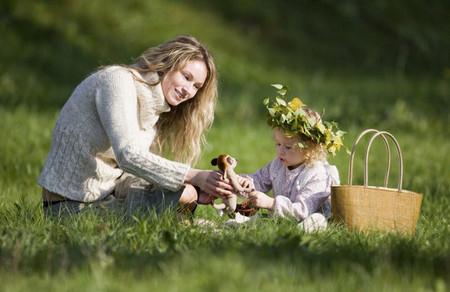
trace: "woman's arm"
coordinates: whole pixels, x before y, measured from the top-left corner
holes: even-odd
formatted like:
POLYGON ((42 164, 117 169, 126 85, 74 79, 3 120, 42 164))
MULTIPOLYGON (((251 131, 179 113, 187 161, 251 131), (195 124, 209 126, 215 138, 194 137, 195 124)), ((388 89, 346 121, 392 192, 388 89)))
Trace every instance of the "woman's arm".
POLYGON ((208 194, 215 196, 224 196, 226 197, 231 195, 233 188, 228 181, 224 181, 220 172, 195 169, 191 168, 186 174, 184 181, 187 183, 197 186, 203 191, 208 194))
POLYGON ((212 172, 192 169, 187 165, 169 160, 150 152, 145 143, 141 143, 143 138, 138 122, 137 111, 138 105, 136 89, 132 75, 125 69, 118 69, 105 74, 103 79, 99 81, 98 88, 96 92, 95 101, 100 120, 105 131, 110 141, 120 168, 126 171, 164 188, 175 191, 180 189, 185 183, 190 183, 206 190, 216 190, 218 194, 226 195, 226 183, 219 181, 218 175, 212 172))

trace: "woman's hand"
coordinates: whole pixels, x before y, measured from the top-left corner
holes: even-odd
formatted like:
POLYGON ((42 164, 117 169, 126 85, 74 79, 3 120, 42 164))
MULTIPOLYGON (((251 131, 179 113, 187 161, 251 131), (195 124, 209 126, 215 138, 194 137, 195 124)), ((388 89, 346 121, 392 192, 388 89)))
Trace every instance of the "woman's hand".
POLYGON ((198 198, 197 202, 198 204, 207 205, 212 204, 216 198, 212 195, 210 195, 202 191, 201 190, 198 194, 198 198))
POLYGON ((228 180, 224 180, 222 174, 217 171, 202 170, 194 169, 190 169, 186 175, 185 182, 199 187, 202 191, 215 197, 227 197, 232 194, 233 188, 230 184, 228 180))
POLYGON ((272 210, 275 202, 274 198, 273 198, 269 196, 264 193, 258 191, 254 191, 249 194, 249 198, 253 206, 254 206, 267 209, 272 210))

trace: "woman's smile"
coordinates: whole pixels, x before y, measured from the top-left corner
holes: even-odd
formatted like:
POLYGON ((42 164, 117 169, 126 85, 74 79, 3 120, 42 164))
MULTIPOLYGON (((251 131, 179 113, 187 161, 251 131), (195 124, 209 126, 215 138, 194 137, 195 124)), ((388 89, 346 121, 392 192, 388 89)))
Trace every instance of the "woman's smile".
POLYGON ((164 95, 168 104, 175 106, 195 96, 198 91, 203 85, 207 76, 207 69, 204 61, 196 60, 190 60, 183 67, 167 72, 161 83, 164 95))

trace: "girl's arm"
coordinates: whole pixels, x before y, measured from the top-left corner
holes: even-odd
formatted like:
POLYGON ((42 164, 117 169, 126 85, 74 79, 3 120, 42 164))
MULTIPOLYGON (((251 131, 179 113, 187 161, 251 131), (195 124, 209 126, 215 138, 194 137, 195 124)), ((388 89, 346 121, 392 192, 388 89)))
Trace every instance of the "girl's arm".
POLYGON ((299 177, 295 183, 295 188, 296 194, 293 200, 284 196, 279 196, 275 197, 273 212, 274 214, 282 217, 289 216, 294 217, 300 221, 304 219, 313 213, 318 212, 323 203, 328 199, 331 193, 331 186, 340 184, 339 174, 337 168, 328 164, 326 161, 315 165, 304 175, 306 176, 299 177))
POLYGON ((249 194, 249 198, 253 206, 270 210, 273 210, 275 202, 274 198, 273 198, 262 192, 256 191, 254 191, 249 194))
POLYGON ((245 178, 249 178, 253 184, 255 190, 261 192, 265 192, 263 193, 270 191, 272 188, 271 171, 270 171, 273 161, 272 161, 257 171, 253 174, 247 175, 240 175, 245 178))
POLYGON ((253 174, 249 175, 245 175, 244 178, 250 179, 250 187, 254 190, 249 193, 249 198, 252 203, 252 205, 259 208, 263 208, 271 210, 273 209, 274 202, 273 198, 264 193, 272 189, 271 169, 274 162, 275 161, 271 161, 271 162, 253 174))
POLYGON ((276 196, 274 200, 273 210, 273 214, 282 217, 294 217, 300 222, 310 215, 318 211, 320 207, 327 199, 330 195, 331 191, 331 179, 324 175, 317 175, 309 179, 306 183, 298 182, 297 181, 295 186, 297 194, 293 200, 285 196, 276 196))
POLYGON ((312 168, 304 175, 300 175, 294 185, 294 197, 276 196, 273 208, 273 213, 278 216, 285 217, 287 216, 296 218, 297 220, 301 220, 318 211, 320 207, 328 198, 330 196, 332 180, 324 167, 319 165, 312 168))

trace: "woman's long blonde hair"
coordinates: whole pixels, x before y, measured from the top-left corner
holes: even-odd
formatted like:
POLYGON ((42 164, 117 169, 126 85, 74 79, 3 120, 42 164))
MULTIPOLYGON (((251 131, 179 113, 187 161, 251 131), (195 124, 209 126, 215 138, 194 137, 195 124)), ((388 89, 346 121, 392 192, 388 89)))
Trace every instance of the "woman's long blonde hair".
POLYGON ((151 85, 155 85, 159 83, 169 71, 181 69, 188 61, 195 60, 203 60, 207 68, 207 77, 201 89, 199 89, 195 97, 176 106, 171 108, 171 111, 161 114, 156 125, 156 135, 153 146, 158 153, 169 151, 173 154, 175 160, 190 164, 194 164, 197 162, 201 152, 201 148, 205 143, 205 132, 211 127, 214 117, 214 113, 217 97, 217 77, 216 68, 212 57, 204 46, 192 36, 179 36, 158 46, 150 48, 137 58, 136 62, 128 67, 136 70, 142 74, 150 72, 156 72, 160 77, 156 83, 151 85))

